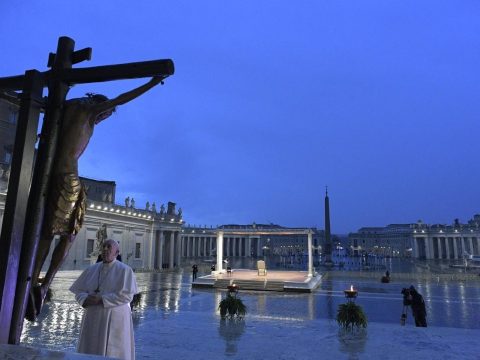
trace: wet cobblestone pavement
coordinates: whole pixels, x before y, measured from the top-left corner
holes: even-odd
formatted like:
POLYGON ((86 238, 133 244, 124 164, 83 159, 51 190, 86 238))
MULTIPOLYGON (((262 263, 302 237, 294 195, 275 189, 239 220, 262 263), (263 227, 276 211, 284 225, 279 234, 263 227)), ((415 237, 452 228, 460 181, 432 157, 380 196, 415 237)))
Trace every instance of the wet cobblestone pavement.
MULTIPOLYGON (((140 305, 133 313, 137 352, 137 359, 220 359, 228 356, 237 359, 313 359, 315 353, 327 353, 342 358, 356 358, 381 352, 386 339, 380 340, 388 334, 390 343, 394 339, 399 351, 406 351, 412 346, 422 349, 422 340, 441 351, 459 352, 464 357, 474 356, 474 352, 462 342, 480 334, 480 282, 467 283, 422 281, 413 284, 425 298, 427 306, 429 329, 414 328, 411 313, 404 328, 399 325, 402 303, 401 289, 412 284, 405 282, 383 284, 378 281, 354 277, 354 273, 326 277, 315 292, 306 294, 242 291, 238 294, 247 305, 248 313, 244 320, 239 322, 222 322, 217 311, 219 301, 225 295, 225 291, 210 289, 191 289, 190 273, 179 272, 137 273, 137 281, 142 294, 140 305), (368 317, 369 325, 366 332, 353 338, 341 333, 335 320, 337 306, 345 301, 343 290, 349 288, 352 283, 359 292, 357 303, 363 307, 368 317), (448 336, 448 345, 442 339, 448 336), (442 349, 443 344, 449 348, 442 349)), ((75 351, 81 319, 82 311, 68 290, 69 286, 79 275, 81 271, 61 271, 53 283, 54 296, 37 323, 25 323, 22 344, 64 351, 75 351)), ((384 358, 394 358, 391 352, 385 352, 384 358)))

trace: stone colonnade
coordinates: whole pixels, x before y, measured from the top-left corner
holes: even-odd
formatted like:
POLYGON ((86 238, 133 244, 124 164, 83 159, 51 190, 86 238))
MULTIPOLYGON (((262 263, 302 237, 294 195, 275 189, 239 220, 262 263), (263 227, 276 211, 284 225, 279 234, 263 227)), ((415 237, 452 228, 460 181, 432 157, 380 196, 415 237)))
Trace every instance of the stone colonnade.
POLYGON ((154 269, 172 269, 181 265, 181 248, 179 240, 180 236, 180 231, 176 230, 157 230, 155 236, 154 259, 154 269))
MULTIPOLYGON (((210 257, 216 255, 217 243, 217 234, 182 234, 181 247, 182 248, 181 253, 183 258, 187 258, 210 257)), ((223 255, 225 258, 232 257, 245 257, 260 256, 262 253, 260 238, 259 236, 245 236, 223 235, 223 255)))
MULTIPOLYGON (((154 258, 154 268, 159 269, 172 269, 180 265, 182 259, 205 257, 211 257, 217 254, 217 234, 181 234, 180 231, 157 230, 155 235, 154 258)), ((229 236, 224 238, 223 247, 223 258, 234 257, 248 257, 262 255, 260 237, 242 236, 229 236)))
MULTIPOLYGON (((181 260, 184 259, 216 256, 216 267, 217 271, 223 271, 223 260, 229 257, 258 257, 263 255, 262 248, 262 242, 259 235, 238 234, 230 234, 220 231, 200 234, 194 233, 183 233, 176 229, 169 230, 163 229, 155 232, 154 260, 153 263, 155 269, 172 269, 181 265, 181 260)), ((303 233, 307 235, 308 263, 308 272, 311 277, 313 274, 313 257, 312 255, 313 235, 312 231, 303 233)))
POLYGON ((182 251, 182 257, 187 258, 208 257, 214 255, 216 248, 216 236, 212 235, 196 235, 193 234, 189 235, 182 235, 181 243, 182 251))
POLYGON ((415 236, 414 239, 413 250, 415 258, 436 259, 462 259, 464 255, 468 254, 471 255, 480 255, 480 238, 476 236, 467 236, 451 234, 443 236, 415 236))

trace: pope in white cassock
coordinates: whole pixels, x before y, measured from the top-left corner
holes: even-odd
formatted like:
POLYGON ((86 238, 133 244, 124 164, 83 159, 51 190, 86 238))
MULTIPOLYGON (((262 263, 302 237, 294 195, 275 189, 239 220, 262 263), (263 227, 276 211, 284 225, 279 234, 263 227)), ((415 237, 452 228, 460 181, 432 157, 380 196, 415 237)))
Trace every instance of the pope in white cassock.
POLYGON ((77 301, 85 310, 83 317, 78 348, 79 353, 94 354, 123 359, 135 360, 135 347, 130 303, 137 292, 136 280, 133 271, 128 265, 116 260, 120 248, 116 241, 109 239, 104 242, 102 253, 103 262, 97 263, 87 268, 73 284, 70 289, 75 295, 77 301))

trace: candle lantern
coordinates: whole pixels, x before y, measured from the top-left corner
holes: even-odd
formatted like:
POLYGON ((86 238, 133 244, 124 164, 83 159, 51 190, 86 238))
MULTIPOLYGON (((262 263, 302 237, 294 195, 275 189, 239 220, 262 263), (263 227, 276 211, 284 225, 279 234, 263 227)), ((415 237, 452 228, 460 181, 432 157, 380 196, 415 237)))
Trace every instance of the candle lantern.
POLYGON ((358 291, 353 288, 353 285, 351 285, 350 289, 346 290, 344 290, 345 297, 350 300, 353 301, 357 296, 358 295, 358 291))
POLYGON ((231 284, 233 285, 229 285, 227 288, 230 294, 231 293, 237 293, 238 291, 238 286, 235 284, 231 284))

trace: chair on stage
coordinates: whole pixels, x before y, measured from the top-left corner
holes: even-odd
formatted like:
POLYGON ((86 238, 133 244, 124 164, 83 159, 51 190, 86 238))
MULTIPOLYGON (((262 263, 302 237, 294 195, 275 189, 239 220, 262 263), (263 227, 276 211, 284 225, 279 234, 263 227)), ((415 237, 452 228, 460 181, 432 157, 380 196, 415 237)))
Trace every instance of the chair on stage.
POLYGON ((258 276, 262 275, 266 276, 267 272, 265 264, 265 261, 262 260, 258 260, 257 263, 258 276))

